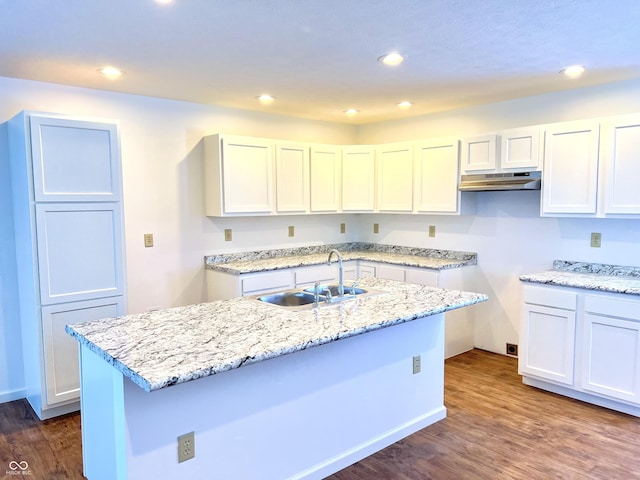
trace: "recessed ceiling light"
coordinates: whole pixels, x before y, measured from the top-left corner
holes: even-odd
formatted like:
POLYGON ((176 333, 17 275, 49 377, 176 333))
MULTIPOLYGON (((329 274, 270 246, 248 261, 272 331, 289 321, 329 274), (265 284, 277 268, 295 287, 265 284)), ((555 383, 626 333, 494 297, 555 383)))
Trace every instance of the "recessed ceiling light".
POLYGON ((354 108, 349 108, 351 109, 347 109, 342 113, 344 113, 348 116, 354 116, 358 114, 359 112, 359 110, 354 108))
POLYGON ((385 64, 385 65, 394 66, 398 65, 404 61, 406 57, 396 52, 392 52, 378 57, 378 61, 385 64))
POLYGON ((266 105, 272 103, 275 99, 276 98, 268 94, 263 94, 257 97, 260 102, 261 103, 266 105))
POLYGON ((411 107, 413 105, 412 102, 408 101, 403 101, 397 104, 399 108, 403 109, 407 109, 411 107))
POLYGON ((168 5, 174 3, 174 0, 155 0, 156 2, 157 3, 163 5, 168 5))
POLYGON ((99 68, 97 71, 102 75, 108 79, 110 80, 114 80, 120 78, 124 73, 123 71, 115 67, 111 66, 104 66, 106 67, 99 68))
POLYGON ((580 65, 575 65, 564 68, 560 73, 564 74, 566 77, 574 79, 579 77, 584 73, 586 69, 584 66, 580 65))

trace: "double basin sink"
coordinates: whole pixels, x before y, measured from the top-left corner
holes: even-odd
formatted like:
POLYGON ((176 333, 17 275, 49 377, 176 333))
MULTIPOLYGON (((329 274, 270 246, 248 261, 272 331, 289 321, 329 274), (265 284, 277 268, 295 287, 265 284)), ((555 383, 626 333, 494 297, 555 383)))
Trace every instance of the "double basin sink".
POLYGON ((311 287, 300 290, 291 290, 287 291, 261 295, 254 297, 259 301, 294 310, 310 309, 318 305, 330 304, 383 293, 381 291, 370 289, 369 290, 355 287, 343 286, 344 294, 339 295, 339 285, 325 285, 319 287, 316 296, 316 287, 311 287))

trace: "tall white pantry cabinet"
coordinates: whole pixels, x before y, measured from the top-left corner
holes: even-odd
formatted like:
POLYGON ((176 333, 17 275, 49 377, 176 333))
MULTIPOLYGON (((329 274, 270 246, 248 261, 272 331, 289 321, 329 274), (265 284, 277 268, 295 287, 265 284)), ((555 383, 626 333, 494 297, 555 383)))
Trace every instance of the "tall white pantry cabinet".
POLYGON ((109 121, 71 118, 57 115, 22 112, 7 123, 14 217, 20 320, 22 330, 26 396, 34 410, 42 420, 79 409, 79 372, 77 343, 64 332, 64 325, 125 314, 125 274, 120 151, 117 124, 109 121))

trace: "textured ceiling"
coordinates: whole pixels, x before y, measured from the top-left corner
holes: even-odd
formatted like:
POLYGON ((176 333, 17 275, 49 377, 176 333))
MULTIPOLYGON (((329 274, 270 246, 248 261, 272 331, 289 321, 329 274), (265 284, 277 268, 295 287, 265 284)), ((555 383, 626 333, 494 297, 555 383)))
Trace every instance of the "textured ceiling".
POLYGON ((0 76, 28 79, 338 122, 358 124, 406 117, 537 94, 640 77, 640 0, 175 0, 172 5, 161 6, 150 0, 0 0, 0 76), (408 57, 402 65, 390 69, 375 60, 381 55, 397 49, 408 57), (585 64, 590 70, 579 80, 566 80, 557 72, 570 64, 585 64), (109 81, 96 74, 96 69, 110 63, 127 71, 119 81, 109 81), (266 91, 277 98, 270 106, 259 105, 255 97, 266 91), (415 106, 404 112, 395 105, 402 100, 411 100, 415 106), (346 117, 342 112, 351 106, 362 112, 355 118, 346 117))

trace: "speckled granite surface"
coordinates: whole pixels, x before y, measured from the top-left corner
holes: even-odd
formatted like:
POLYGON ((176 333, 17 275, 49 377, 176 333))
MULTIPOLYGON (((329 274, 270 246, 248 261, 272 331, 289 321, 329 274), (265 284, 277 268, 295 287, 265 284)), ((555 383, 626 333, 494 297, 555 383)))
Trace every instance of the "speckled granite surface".
POLYGON ((150 391, 189 381, 367 332, 485 301, 486 295, 377 279, 363 279, 360 286, 384 290, 382 294, 296 312, 245 297, 76 324, 66 326, 66 331, 144 389, 150 391))
POLYGON ((351 243, 249 252, 205 256, 205 262, 206 268, 234 274, 249 273, 324 264, 327 260, 328 253, 332 248, 340 251, 344 261, 351 260, 365 260, 404 266, 410 266, 440 270, 477 264, 477 253, 374 244, 355 242, 351 243))
POLYGON ((599 264, 584 262, 557 260, 553 264, 553 270, 519 276, 520 280, 527 282, 547 284, 625 294, 640 295, 640 267, 599 264))

